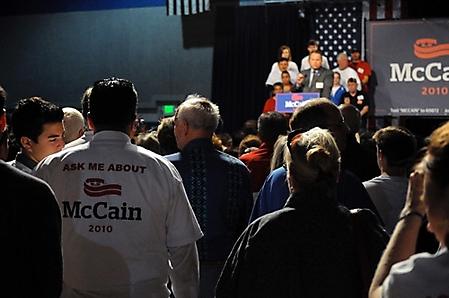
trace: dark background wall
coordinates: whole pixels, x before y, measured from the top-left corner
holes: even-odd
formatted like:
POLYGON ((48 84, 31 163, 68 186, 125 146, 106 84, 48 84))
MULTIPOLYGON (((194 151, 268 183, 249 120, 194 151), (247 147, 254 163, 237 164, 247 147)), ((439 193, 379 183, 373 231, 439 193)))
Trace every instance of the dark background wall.
MULTIPOLYGON (((166 16, 165 0, 55 0, 15 1, 9 0, 2 4, 0 11, 0 83, 9 93, 7 106, 10 111, 20 98, 37 95, 62 106, 80 107, 79 100, 84 90, 96 80, 114 75, 132 80, 135 84, 140 96, 139 111, 150 123, 162 116, 161 104, 181 102, 187 94, 197 91, 221 105, 228 131, 243 124, 244 120, 257 117, 266 96, 263 83, 270 66, 276 58, 277 50, 280 44, 289 44, 292 48, 295 60, 298 64, 305 53, 304 42, 314 36, 300 19, 297 33, 276 28, 278 34, 264 35, 260 33, 283 21, 282 17, 272 16, 274 5, 263 5, 265 17, 257 17, 249 12, 247 7, 239 7, 236 0, 222 0, 212 1, 212 11, 203 14, 190 16, 166 16), (237 42, 233 47, 233 61, 238 61, 240 67, 228 72, 227 76, 239 75, 238 81, 230 83, 228 87, 234 89, 227 97, 215 86, 223 80, 217 77, 217 61, 221 56, 216 54, 224 50, 222 40, 231 34, 236 37, 237 42), (255 19, 254 28, 264 28, 258 32, 259 40, 249 41, 243 37, 238 18, 246 15, 255 19), (250 56, 251 64, 239 56, 250 56), (242 76, 241 69, 250 74, 242 76), (250 88, 252 92, 239 92, 250 88)), ((402 1, 406 6, 408 18, 448 17, 449 13, 445 1, 428 0, 424 7, 420 1, 402 1)), ((288 5, 299 14, 298 7, 326 1, 301 1, 288 5)), ((229 60, 221 60, 218 65, 225 66, 229 60)), ((239 3, 246 5, 260 1, 239 3)), ((348 1, 333 1, 334 4, 348 1)))
MULTIPOLYGON (((192 36, 196 36, 193 28, 188 32, 183 32, 183 18, 179 16, 167 16, 165 6, 118 8, 126 1, 109 1, 112 6, 106 7, 105 1, 71 1, 65 1, 67 5, 63 7, 55 1, 35 1, 36 5, 26 6, 22 9, 19 5, 11 5, 9 10, 2 10, 3 14, 10 13, 0 17, 0 83, 8 92, 7 108, 11 109, 20 98, 38 95, 61 106, 69 106, 80 107, 79 101, 83 91, 96 80, 111 76, 126 78, 133 81, 139 93, 139 111, 150 121, 156 121, 161 115, 160 104, 183 101, 186 94, 196 92, 211 97, 212 59, 213 50, 211 44, 198 44, 192 36), (88 2, 98 3, 96 7, 87 7, 88 2), (79 5, 73 8, 75 2, 79 5)), ((211 21, 203 18, 196 23, 200 28, 202 23, 211 21)), ((145 1, 133 1, 138 5, 145 1)), ((206 31, 202 30, 201 35, 205 37, 206 31)))

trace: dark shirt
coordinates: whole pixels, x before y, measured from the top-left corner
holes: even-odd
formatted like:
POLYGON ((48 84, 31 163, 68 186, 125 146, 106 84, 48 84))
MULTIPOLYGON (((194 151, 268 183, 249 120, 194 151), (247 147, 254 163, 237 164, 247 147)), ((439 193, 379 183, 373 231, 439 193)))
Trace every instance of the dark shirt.
POLYGON ((253 202, 250 173, 244 164, 236 158, 215 149, 210 139, 196 139, 189 142, 180 153, 164 156, 172 162, 181 174, 186 192, 204 236, 197 242, 200 260, 215 261, 224 261, 238 237, 247 225, 253 202))
POLYGON ((380 175, 380 170, 377 163, 377 156, 375 151, 357 142, 355 136, 348 134, 346 140, 346 145, 345 149, 341 154, 341 166, 349 170, 355 174, 362 182, 369 180, 380 175))
POLYGON ((259 297, 361 297, 362 285, 351 218, 348 210, 335 200, 324 195, 311 196, 304 194, 291 196, 283 209, 266 215, 253 222, 245 231, 239 239, 226 262, 216 289, 216 298, 259 297))
POLYGON ((0 179, 1 183, 0 198, 0 290, 1 296, 10 298, 19 297, 59 297, 62 289, 62 264, 61 241, 61 214, 53 192, 45 182, 0 161, 0 179))
MULTIPOLYGON (((369 108, 370 103, 368 98, 366 94, 365 93, 361 91, 357 91, 355 95, 353 96, 348 92, 343 93, 341 96, 340 100, 340 104, 350 104, 356 107, 361 111, 363 107, 368 106, 369 108)), ((364 116, 368 114, 366 112, 366 114, 364 116)))

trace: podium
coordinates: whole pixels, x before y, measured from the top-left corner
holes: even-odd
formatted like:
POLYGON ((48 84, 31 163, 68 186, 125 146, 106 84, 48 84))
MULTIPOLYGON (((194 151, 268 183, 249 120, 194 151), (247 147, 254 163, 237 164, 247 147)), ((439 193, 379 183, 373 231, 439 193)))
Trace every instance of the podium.
POLYGON ((280 93, 276 95, 275 111, 282 113, 294 113, 295 109, 305 102, 310 99, 319 98, 321 94, 317 92, 313 93, 301 92, 303 93, 280 93))

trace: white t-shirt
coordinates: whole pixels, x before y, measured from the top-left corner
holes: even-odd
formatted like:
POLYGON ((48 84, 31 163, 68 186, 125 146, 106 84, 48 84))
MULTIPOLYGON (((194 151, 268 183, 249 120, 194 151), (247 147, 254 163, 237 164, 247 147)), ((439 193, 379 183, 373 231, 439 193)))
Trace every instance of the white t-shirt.
POLYGON ((398 263, 392 266, 389 274, 383 283, 382 298, 412 298, 416 297, 423 298, 434 298, 449 297, 449 255, 447 249, 445 248, 436 254, 422 253, 412 256, 407 260, 398 263))
POLYGON ((179 174, 174 166, 164 158, 148 150, 131 144, 128 136, 124 133, 112 131, 103 131, 95 134, 91 142, 67 149, 46 158, 36 166, 36 175, 49 183, 52 187, 60 205, 63 222, 64 283, 71 288, 86 292, 104 293, 110 296, 114 293, 128 293, 128 296, 118 294, 118 297, 133 297, 129 293, 147 292, 152 297, 164 297, 169 268, 168 247, 178 247, 193 243, 202 236, 200 229, 189 203, 179 174))
POLYGON ((334 72, 339 72, 340 74, 341 79, 340 80, 340 84, 347 90, 345 91, 349 91, 347 86, 347 82, 349 78, 355 78, 357 82, 357 90, 361 91, 362 89, 361 81, 360 80, 356 71, 353 69, 349 67, 347 67, 343 70, 342 70, 337 67, 338 68, 333 69, 334 72))
MULTIPOLYGON (((298 74, 299 72, 298 67, 296 63, 292 61, 289 61, 288 63, 288 67, 287 69, 289 72, 298 74)), ((271 72, 277 69, 278 69, 278 62, 274 62, 272 66, 271 72)))
POLYGON ((404 206, 406 199, 408 184, 408 177, 392 176, 379 176, 362 183, 373 201, 385 224, 385 230, 391 235, 395 227, 401 211, 404 206))
MULTIPOLYGON (((267 78, 265 85, 273 85, 278 82, 282 82, 282 73, 279 68, 277 63, 275 62, 273 65, 271 70, 267 78)), ((292 84, 296 83, 298 73, 298 69, 296 63, 290 60, 288 66, 287 71, 289 72, 290 76, 290 80, 292 84)))
MULTIPOLYGON (((309 55, 308 55, 302 59, 301 64, 301 71, 307 70, 311 68, 309 62, 309 55)), ((323 55, 322 56, 322 67, 326 69, 330 69, 330 68, 327 57, 323 55)))

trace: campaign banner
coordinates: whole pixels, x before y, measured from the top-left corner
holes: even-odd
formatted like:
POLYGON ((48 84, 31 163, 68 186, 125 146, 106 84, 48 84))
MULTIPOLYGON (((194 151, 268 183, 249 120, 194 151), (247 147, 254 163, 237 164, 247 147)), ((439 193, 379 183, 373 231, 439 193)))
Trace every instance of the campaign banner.
POLYGON ((308 93, 302 92, 304 93, 280 93, 276 95, 276 101, 275 110, 282 113, 293 113, 297 107, 298 107, 304 102, 310 99, 317 98, 321 97, 319 93, 308 93))
POLYGON ((367 23, 367 59, 376 75, 377 81, 374 97, 376 116, 440 116, 449 115, 449 19, 436 19, 430 20, 378 21, 371 21, 367 23))

